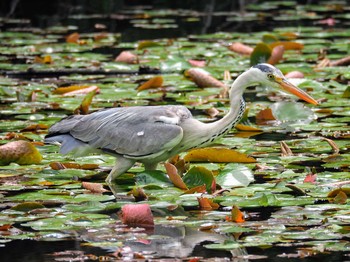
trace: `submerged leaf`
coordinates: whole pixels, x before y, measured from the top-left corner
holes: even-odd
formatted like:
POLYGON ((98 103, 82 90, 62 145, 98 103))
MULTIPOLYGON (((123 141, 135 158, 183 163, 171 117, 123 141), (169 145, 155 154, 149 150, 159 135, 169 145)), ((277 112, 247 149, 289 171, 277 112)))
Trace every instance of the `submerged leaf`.
POLYGON ((42 156, 35 146, 31 143, 23 140, 18 141, 10 142, 4 145, 0 146, 0 165, 7 165, 11 163, 16 163, 22 165, 38 164, 42 161, 42 156))
POLYGON ((25 212, 32 211, 30 210, 44 208, 46 207, 40 203, 36 202, 24 202, 16 205, 11 208, 13 210, 25 212))

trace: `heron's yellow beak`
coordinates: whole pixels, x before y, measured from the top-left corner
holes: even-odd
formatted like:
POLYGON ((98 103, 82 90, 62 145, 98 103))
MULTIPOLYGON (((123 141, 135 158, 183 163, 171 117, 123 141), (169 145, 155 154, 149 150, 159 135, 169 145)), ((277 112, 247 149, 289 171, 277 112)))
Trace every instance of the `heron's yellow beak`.
POLYGON ((283 91, 296 95, 296 96, 305 101, 314 105, 317 105, 318 103, 318 102, 304 91, 290 83, 286 78, 279 78, 275 77, 275 80, 280 86, 283 91))

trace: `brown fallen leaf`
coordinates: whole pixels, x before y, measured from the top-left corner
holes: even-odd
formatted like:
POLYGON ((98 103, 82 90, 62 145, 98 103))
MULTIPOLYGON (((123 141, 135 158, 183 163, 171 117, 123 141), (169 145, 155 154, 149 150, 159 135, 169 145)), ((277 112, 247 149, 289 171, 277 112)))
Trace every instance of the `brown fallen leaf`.
POLYGON ((203 88, 208 87, 218 87, 225 88, 226 86, 224 83, 218 80, 212 76, 207 72, 201 69, 197 68, 192 68, 185 71, 185 76, 189 78, 192 81, 199 87, 203 88))
POLYGON ((333 151, 334 154, 338 154, 340 150, 336 143, 332 140, 327 138, 324 138, 323 136, 322 140, 326 141, 331 147, 333 151))
POLYGON ((94 91, 89 92, 84 98, 82 102, 79 107, 78 107, 74 110, 74 114, 80 114, 84 115, 89 113, 89 108, 93 98, 96 94, 96 90, 92 90, 94 91))
POLYGON ((42 156, 35 146, 31 143, 23 140, 18 140, 20 141, 16 141, 10 142, 4 145, 0 146, 0 165, 7 165, 11 163, 16 163, 20 165, 40 164, 41 160, 42 160, 42 156))
POLYGON ((80 38, 80 34, 76 32, 75 32, 71 34, 66 37, 66 42, 69 43, 78 43, 80 38))
POLYGON ((21 132, 29 132, 27 131, 33 132, 37 132, 41 130, 47 130, 49 126, 45 124, 34 124, 30 125, 22 129, 21 132))
POLYGON ((330 60, 329 66, 345 66, 350 65, 350 56, 348 56, 337 60, 331 61, 330 60))
POLYGON ((293 153, 289 147, 286 143, 285 141, 280 141, 281 151, 281 156, 285 157, 288 156, 293 156, 293 153))
POLYGON ((121 212, 121 217, 122 223, 127 225, 131 227, 154 227, 154 220, 149 204, 127 204, 122 207, 121 212))
POLYGON ((100 183, 84 182, 82 182, 82 187, 92 192, 93 193, 101 193, 108 192, 108 190, 104 189, 102 184, 100 183))
POLYGON ((53 60, 51 56, 50 55, 46 55, 42 57, 38 56, 35 57, 34 60, 35 63, 44 64, 52 64, 53 62, 53 60))
POLYGON ((251 55, 254 49, 251 47, 239 42, 235 42, 228 46, 228 49, 236 53, 244 55, 251 55))
POLYGON ((85 95, 93 91, 95 91, 96 94, 99 94, 100 92, 100 91, 99 87, 94 85, 95 86, 89 86, 85 88, 81 89, 68 92, 63 94, 63 96, 70 96, 81 95, 85 94, 85 95))
POLYGON ((286 74, 285 75, 286 78, 303 78, 305 77, 303 73, 299 71, 292 71, 290 72, 289 72, 286 74))
POLYGON ((268 108, 261 110, 256 116, 256 120, 257 124, 265 124, 266 122, 276 120, 272 113, 272 110, 269 108, 268 108))
POLYGON ((163 77, 161 76, 155 76, 144 83, 137 88, 138 93, 139 92, 144 90, 158 88, 162 86, 163 84, 163 77))
POLYGON ((215 203, 214 203, 212 199, 209 199, 205 197, 197 197, 197 198, 199 205, 200 209, 203 210, 216 210, 220 207, 219 204, 215 203))
POLYGON ((262 132, 262 129, 252 126, 248 125, 241 124, 237 124, 235 127, 237 130, 242 131, 257 132, 262 132))
POLYGON ((135 64, 139 63, 139 61, 138 56, 129 51, 122 51, 115 59, 115 61, 118 62, 130 64, 135 64))
POLYGON ((197 186, 190 189, 184 192, 184 194, 202 193, 206 193, 207 189, 206 191, 206 186, 204 183, 203 185, 197 186))
POLYGON ((188 190, 188 188, 186 184, 184 183, 182 179, 178 173, 177 169, 173 164, 169 163, 164 163, 164 165, 166 169, 168 175, 170 179, 174 185, 174 186, 184 190, 188 190))
POLYGON ((198 67, 205 67, 206 65, 206 61, 204 60, 197 60, 189 59, 188 61, 191 66, 198 67))
POLYGON ((188 152, 186 156, 184 158, 185 161, 190 162, 209 162, 226 163, 230 162, 241 163, 255 163, 256 161, 255 159, 247 155, 231 149, 225 148, 220 148, 210 147, 208 148, 202 148, 194 149, 188 152))
POLYGON ((278 63, 279 61, 283 59, 284 50, 285 50, 284 46, 282 45, 276 45, 272 50, 272 52, 270 57, 267 62, 268 63, 272 65, 274 65, 278 63))

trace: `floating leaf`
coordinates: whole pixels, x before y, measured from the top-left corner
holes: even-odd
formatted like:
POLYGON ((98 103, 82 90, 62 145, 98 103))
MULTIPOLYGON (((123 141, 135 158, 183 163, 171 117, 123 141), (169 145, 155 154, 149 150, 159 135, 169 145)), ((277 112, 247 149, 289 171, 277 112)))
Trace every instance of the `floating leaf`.
POLYGON ((347 194, 342 191, 338 191, 340 192, 334 197, 333 202, 337 204, 346 204, 347 202, 347 198, 348 200, 347 194))
POLYGON ((53 90, 53 94, 63 94, 68 93, 79 90, 88 88, 91 86, 89 85, 73 85, 71 86, 63 87, 55 88, 57 89, 53 90))
POLYGON ((304 47, 304 45, 300 43, 296 42, 286 41, 276 41, 278 42, 274 42, 270 44, 269 43, 270 48, 273 48, 277 46, 281 45, 283 46, 285 50, 302 50, 304 47))
POLYGON ((45 206, 40 203, 36 202, 22 202, 24 203, 16 204, 18 205, 12 207, 11 209, 14 210, 23 212, 27 212, 32 210, 35 209, 45 208, 45 206))
POLYGON ((232 208, 231 213, 231 221, 237 223, 241 223, 245 222, 244 215, 235 204, 232 208))
POLYGON ((205 197, 198 197, 197 199, 201 210, 215 210, 219 208, 219 204, 215 203, 214 203, 212 199, 209 199, 205 197))
POLYGON ((96 164, 83 164, 81 165, 77 163, 73 163, 67 162, 63 163, 59 162, 53 162, 49 164, 50 166, 53 170, 70 169, 77 169, 90 170, 97 169, 99 166, 96 164))
POLYGON ((250 183, 254 181, 254 177, 251 170, 245 166, 240 164, 233 164, 235 165, 230 165, 226 166, 226 168, 216 176, 216 183, 220 185, 222 189, 223 188, 244 187, 245 187, 249 185, 250 183))
POLYGON ((69 43, 78 43, 80 38, 80 34, 76 32, 75 32, 71 34, 66 37, 66 42, 69 43))
POLYGON ((160 46, 160 43, 154 41, 146 40, 142 40, 144 41, 139 41, 138 44, 137 49, 140 50, 151 47, 155 47, 160 46))
POLYGON ((95 94, 101 93, 100 92, 100 90, 98 86, 88 86, 88 87, 81 89, 68 92, 62 95, 65 96, 73 96, 78 95, 87 94, 91 92, 95 92, 95 94))
POLYGON ((242 131, 257 132, 262 132, 262 129, 252 126, 248 125, 240 124, 238 124, 234 127, 238 130, 242 131))
POLYGON ((22 140, 18 141, 10 142, 4 145, 0 146, 0 165, 7 165, 11 163, 16 163, 22 165, 38 164, 40 163, 42 159, 42 155, 40 153, 32 143, 22 140))
POLYGON ((228 49, 234 52, 244 55, 251 55, 252 51, 253 53, 253 48, 242 43, 238 42, 234 42, 228 46, 228 49))
POLYGON ((250 65, 252 66, 261 63, 263 63, 267 62, 271 55, 272 51, 270 47, 267 44, 263 43, 258 43, 251 54, 250 59, 250 65))
POLYGON ((274 65, 278 63, 279 61, 283 59, 284 50, 284 46, 282 45, 277 45, 279 46, 275 46, 272 50, 271 55, 267 61, 267 63, 274 65))
POLYGON ((162 86, 163 84, 163 77, 161 76, 155 76, 144 83, 137 88, 138 93, 139 92, 144 90, 158 88, 162 86))
POLYGON ((350 98, 350 86, 348 86, 344 92, 342 96, 344 98, 350 98))
POLYGON ((120 62, 130 64, 134 64, 138 63, 138 57, 136 55, 129 51, 122 51, 115 59, 116 62, 120 62))
POLYGON ((84 115, 89 113, 89 108, 93 98, 96 94, 96 90, 93 90, 85 96, 82 102, 79 107, 74 110, 74 114, 82 114, 84 115))
POLYGON ((302 123, 306 124, 310 123, 317 118, 317 117, 313 111, 302 103, 288 102, 285 101, 281 102, 277 102, 270 106, 272 114, 276 120, 277 120, 281 122, 298 123, 302 123))
POLYGON ((121 212, 121 218, 123 223, 131 227, 154 227, 154 221, 152 213, 149 205, 147 204, 127 204, 122 207, 121 212))
POLYGON ((189 170, 185 175, 183 178, 184 183, 190 188, 199 186, 204 185, 206 185, 206 189, 210 194, 212 190, 212 186, 214 179, 212 172, 204 167, 198 166, 199 167, 194 167, 189 170))
POLYGON ((193 187, 190 189, 184 192, 184 194, 188 194, 201 193, 205 193, 207 192, 207 188, 205 184, 203 185, 201 185, 193 187))
POLYGON ((304 179, 303 183, 310 183, 315 184, 317 178, 317 174, 309 173, 309 175, 308 173, 304 179))
POLYGON ((286 78, 304 78, 304 74, 302 72, 298 71, 292 71, 290 72, 289 72, 286 74, 285 75, 286 78))
POLYGON ((205 67, 206 65, 206 61, 204 60, 195 60, 192 59, 188 60, 188 61, 191 66, 198 67, 205 67))
POLYGON ((185 73, 186 74, 184 75, 197 84, 197 86, 204 88, 205 87, 220 87, 225 88, 226 86, 225 84, 213 77, 207 72, 202 69, 196 68, 190 68, 192 69, 188 69, 185 73))
POLYGON ((178 187, 179 188, 184 190, 188 190, 187 186, 186 185, 183 181, 181 177, 179 175, 175 166, 170 163, 164 163, 164 165, 166 169, 168 175, 171 181, 173 182, 174 186, 178 187))
POLYGON ((243 153, 238 152, 234 150, 225 148, 219 148, 212 147, 208 148, 204 148, 194 149, 188 152, 186 156, 184 158, 185 161, 192 162, 209 162, 226 163, 230 162, 243 163, 255 163, 256 161, 255 159, 243 153))
POLYGON ((103 193, 109 191, 105 189, 104 189, 102 184, 100 183, 84 182, 82 182, 82 187, 92 192, 93 193, 103 193))

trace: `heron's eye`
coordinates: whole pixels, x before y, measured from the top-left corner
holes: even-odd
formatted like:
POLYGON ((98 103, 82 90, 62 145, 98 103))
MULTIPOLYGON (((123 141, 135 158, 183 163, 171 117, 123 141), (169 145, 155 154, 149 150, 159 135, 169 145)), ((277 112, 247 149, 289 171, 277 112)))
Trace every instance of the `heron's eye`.
POLYGON ((272 74, 267 74, 267 78, 270 80, 274 80, 274 75, 272 74))

